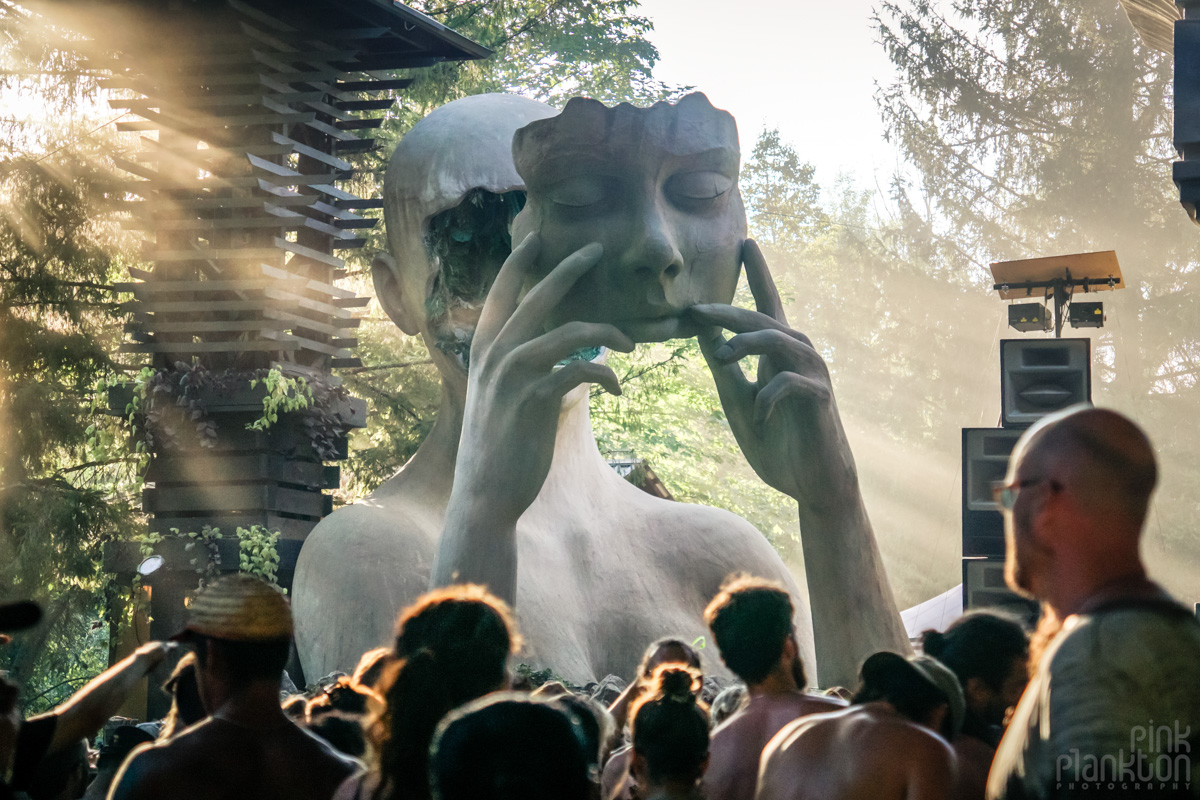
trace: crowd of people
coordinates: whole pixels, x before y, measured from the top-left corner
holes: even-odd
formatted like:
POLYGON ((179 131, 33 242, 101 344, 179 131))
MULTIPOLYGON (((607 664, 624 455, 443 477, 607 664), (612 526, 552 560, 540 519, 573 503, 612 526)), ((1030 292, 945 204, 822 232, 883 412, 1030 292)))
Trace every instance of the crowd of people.
MULTIPOLYGON (((650 643, 630 685, 606 704, 556 681, 538 687, 515 685, 509 668, 522 643, 514 612, 480 586, 461 585, 429 592, 399 615, 392 646, 364 654, 357 668, 310 695, 280 693, 294 627, 289 604, 275 588, 247 575, 233 574, 209 584, 191 601, 187 626, 171 642, 146 644, 50 713, 26 720, 18 713, 18 688, 0 679, 0 798, 62 799, 247 798, 311 800, 611 800, 784 800, 882 798, 1198 797, 1200 785, 1192 780, 1200 737, 1200 622, 1146 576, 1137 546, 1157 476, 1153 447, 1133 422, 1111 411, 1087 408, 1049 418, 1022 438, 996 496, 1008 526, 1010 584, 1044 603, 1042 619, 1032 636, 1012 618, 973 610, 942 631, 925 632, 917 656, 880 651, 863 661, 858 686, 810 689, 797 643, 791 597, 779 584, 747 575, 732 576, 704 612, 721 664, 708 663, 690 643, 673 637, 650 643), (131 690, 177 646, 190 648, 165 685, 173 700, 162 725, 107 724, 131 690), (704 672, 734 676, 714 698, 704 672)), ((0 630, 10 633, 37 623, 36 608, 15 604, 0 607, 0 630)))

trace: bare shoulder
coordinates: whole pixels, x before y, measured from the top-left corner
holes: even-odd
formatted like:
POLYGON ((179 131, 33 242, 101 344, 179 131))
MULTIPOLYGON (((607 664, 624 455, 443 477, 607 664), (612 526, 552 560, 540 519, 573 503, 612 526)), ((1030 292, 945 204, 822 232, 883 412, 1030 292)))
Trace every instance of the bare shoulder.
POLYGON ((202 724, 170 741, 147 744, 136 748, 126 760, 115 778, 109 796, 110 800, 137 800, 155 797, 180 796, 181 784, 186 785, 194 770, 204 765, 205 759, 196 744, 195 736, 196 728, 203 728, 207 723, 202 724))

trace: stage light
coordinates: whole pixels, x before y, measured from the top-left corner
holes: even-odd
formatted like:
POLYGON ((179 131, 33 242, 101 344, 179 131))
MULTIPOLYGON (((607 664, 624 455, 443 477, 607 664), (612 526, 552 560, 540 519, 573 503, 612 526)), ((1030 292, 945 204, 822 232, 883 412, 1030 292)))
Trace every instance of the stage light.
POLYGON ((1052 320, 1049 311, 1043 303, 1021 303, 1008 305, 1008 323, 1010 327, 1023 332, 1038 331, 1049 331, 1052 326, 1052 320))
POLYGON ((1069 323, 1074 328, 1102 328, 1105 320, 1102 302, 1073 302, 1069 305, 1069 323))
POLYGON ((162 556, 158 555, 151 555, 142 561, 139 565, 136 570, 138 574, 144 577, 151 575, 163 566, 164 560, 162 556))

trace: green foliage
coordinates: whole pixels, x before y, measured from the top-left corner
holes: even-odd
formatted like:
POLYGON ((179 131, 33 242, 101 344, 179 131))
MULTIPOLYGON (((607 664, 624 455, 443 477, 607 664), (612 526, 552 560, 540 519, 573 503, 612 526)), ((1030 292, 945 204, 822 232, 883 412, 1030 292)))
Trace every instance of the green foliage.
MULTIPOLYGON (((117 228, 109 198, 120 194, 96 141, 53 152, 76 133, 45 122, 36 132, 17 120, 7 120, 8 135, 0 144, 0 430, 5 444, 0 457, 0 601, 31 597, 44 607, 47 621, 0 651, 0 666, 24 686, 26 699, 40 698, 29 707, 36 709, 56 701, 107 661, 108 626, 104 624, 102 549, 105 542, 127 537, 139 527, 135 506, 140 489, 136 455, 124 450, 117 417, 96 416, 91 403, 92 388, 121 369, 110 358, 121 335, 110 283, 125 277, 124 238, 117 228), (23 150, 43 147, 53 151, 35 158, 23 150)), ((20 49, 28 44, 39 58, 46 53, 9 29, 11 18, 0 14, 0 59, 7 68, 66 69, 73 63, 62 56, 34 64, 20 49)), ((40 89, 51 110, 60 109, 64 123, 73 118, 67 109, 93 81, 81 78, 76 85, 40 89)), ((6 71, 0 80, 4 92, 16 91, 21 79, 6 71)))
POLYGON ((236 532, 239 543, 239 571, 257 577, 278 588, 278 566, 281 560, 276 546, 281 534, 258 525, 253 525, 248 528, 238 527, 236 532))
POLYGON ((251 390, 261 382, 267 390, 262 401, 263 413, 258 419, 246 425, 249 430, 264 431, 277 422, 280 414, 298 411, 308 408, 314 404, 313 393, 304 377, 286 377, 279 368, 275 367, 267 371, 263 378, 252 378, 249 383, 251 390))

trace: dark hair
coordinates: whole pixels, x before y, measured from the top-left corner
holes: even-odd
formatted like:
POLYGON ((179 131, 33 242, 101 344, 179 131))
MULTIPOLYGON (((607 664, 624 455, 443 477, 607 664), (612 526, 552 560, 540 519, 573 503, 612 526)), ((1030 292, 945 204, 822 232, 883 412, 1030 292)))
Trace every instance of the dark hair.
POLYGON ((308 702, 305 713, 311 720, 315 717, 334 712, 361 715, 366 713, 368 701, 371 695, 364 689, 359 689, 348 676, 339 676, 335 681, 327 686, 308 702))
POLYGON ((650 662, 659 651, 666 648, 673 648, 681 650, 685 655, 687 664, 698 670, 702 668, 700 656, 692 645, 676 637, 664 637, 654 641, 645 649, 637 670, 637 678, 647 677, 651 674, 650 662))
POLYGON ((472 703, 448 716, 438 728, 430 749, 430 780, 432 797, 436 800, 587 800, 593 785, 588 778, 588 759, 571 719, 551 702, 537 700, 523 694, 501 693, 472 703))
POLYGON ((62 794, 70 785, 72 778, 79 778, 78 788, 82 790, 86 786, 88 748, 87 741, 82 739, 68 746, 47 755, 38 762, 26 790, 30 800, 52 800, 62 794))
POLYGON ((554 698, 549 702, 558 707, 572 719, 584 744, 589 767, 599 771, 601 756, 614 732, 614 722, 606 709, 591 698, 569 693, 554 698))
POLYGON ((429 796, 428 772, 429 744, 439 722, 450 710, 502 687, 507 677, 507 657, 520 643, 509 608, 479 585, 446 587, 426 594, 399 615, 392 660, 386 669, 377 689, 386 702, 384 709, 368 722, 368 736, 378 761, 379 783, 373 799, 409 797, 422 799, 429 796))
POLYGON ((196 653, 190 652, 181 657, 171 674, 161 687, 172 697, 171 705, 158 736, 159 741, 166 741, 184 729, 204 719, 207 715, 200 696, 196 674, 196 653))
POLYGON ((359 687, 373 690, 382 676, 384 669, 391 660, 392 652, 390 648, 382 647, 365 652, 360 659, 353 673, 352 682, 359 687))
POLYGON ((700 673, 692 668, 676 664, 664 664, 655 669, 651 679, 651 692, 639 698, 631 710, 633 752, 645 758, 648 774, 654 782, 699 780, 709 744, 709 723, 707 711, 697 697, 703 686, 700 673))
POLYGON ((792 601, 787 591, 779 583, 749 576, 736 575, 729 578, 704 611, 704 620, 712 631, 721 656, 728 668, 749 685, 761 683, 779 663, 787 640, 794 632, 792 601))
POLYGON ((864 662, 861 674, 861 685, 851 701, 854 705, 882 700, 888 702, 901 714, 910 720, 919 724, 926 724, 932 712, 941 705, 949 705, 949 698, 938 688, 918 672, 916 668, 906 664, 900 665, 892 662, 905 660, 898 656, 889 660, 878 659, 873 656, 864 662))
POLYGON ((209 647, 218 647, 228 668, 228 677, 239 684, 262 680, 280 681, 290 653, 291 638, 265 640, 241 641, 221 639, 193 634, 192 639, 198 659, 202 662, 206 659, 209 647))
POLYGON ((970 678, 980 678, 994 691, 1000 692, 1015 660, 1026 661, 1029 653, 1029 638, 1019 623, 1009 618, 988 612, 971 612, 958 619, 943 633, 933 630, 925 631, 922 636, 922 644, 925 654, 936 658, 953 671, 964 688, 970 678))
POLYGON ((359 759, 366 753, 366 742, 360 716, 336 711, 328 711, 321 714, 307 726, 310 731, 323 739, 340 752, 359 759))
POLYGON ((153 742, 156 738, 149 733, 131 725, 121 725, 105 735, 104 744, 100 748, 97 764, 97 770, 117 769, 135 748, 142 744, 153 742))

